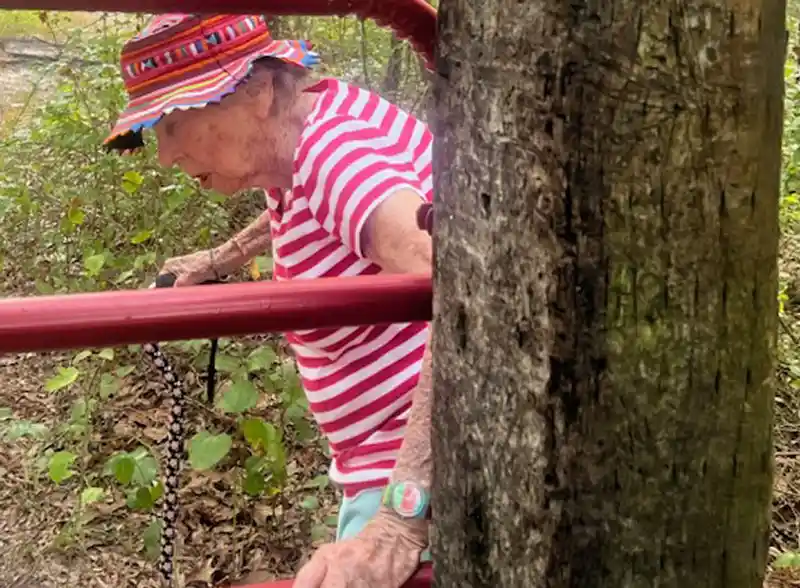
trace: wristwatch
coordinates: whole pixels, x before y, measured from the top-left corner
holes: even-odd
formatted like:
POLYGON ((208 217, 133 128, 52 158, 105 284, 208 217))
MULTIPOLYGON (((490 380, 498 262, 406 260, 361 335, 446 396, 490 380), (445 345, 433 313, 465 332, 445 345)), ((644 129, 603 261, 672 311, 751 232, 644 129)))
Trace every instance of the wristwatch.
POLYGON ((391 510, 400 517, 404 519, 426 519, 430 518, 430 495, 428 491, 418 483, 411 481, 401 481, 389 484, 385 489, 382 500, 382 505, 391 510))

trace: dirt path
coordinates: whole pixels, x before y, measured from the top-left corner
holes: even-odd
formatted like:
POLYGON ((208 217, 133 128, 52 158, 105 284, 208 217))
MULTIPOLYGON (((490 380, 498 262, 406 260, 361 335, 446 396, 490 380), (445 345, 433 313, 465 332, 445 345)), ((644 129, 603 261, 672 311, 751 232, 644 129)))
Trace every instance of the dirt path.
POLYGON ((68 61, 68 57, 64 55, 62 47, 34 37, 17 38, 13 37, 0 37, 0 109, 6 110, 18 108, 24 104, 31 92, 37 89, 47 90, 51 89, 45 72, 45 68, 55 63, 68 61))

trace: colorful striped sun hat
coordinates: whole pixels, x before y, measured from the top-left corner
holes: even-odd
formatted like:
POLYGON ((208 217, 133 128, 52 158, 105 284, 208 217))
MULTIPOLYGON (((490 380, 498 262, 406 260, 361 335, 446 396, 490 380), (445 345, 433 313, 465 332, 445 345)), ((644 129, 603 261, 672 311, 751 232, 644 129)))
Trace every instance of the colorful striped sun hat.
POLYGON ((234 91, 238 84, 248 77, 256 60, 270 56, 304 68, 310 68, 319 62, 319 58, 308 41, 272 39, 264 15, 228 15, 206 16, 191 14, 167 14, 154 17, 142 31, 124 45, 121 57, 121 70, 129 102, 104 144, 110 149, 129 151, 143 146, 142 130, 153 126, 164 116, 176 110, 199 108, 218 101, 234 91))

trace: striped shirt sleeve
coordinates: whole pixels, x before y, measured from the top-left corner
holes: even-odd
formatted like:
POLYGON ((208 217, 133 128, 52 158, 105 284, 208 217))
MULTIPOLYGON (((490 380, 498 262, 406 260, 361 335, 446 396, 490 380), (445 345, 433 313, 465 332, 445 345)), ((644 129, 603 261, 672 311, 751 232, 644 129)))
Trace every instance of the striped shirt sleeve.
POLYGON ((296 172, 313 215, 325 230, 338 238, 360 257, 364 257, 362 234, 366 221, 379 204, 398 191, 408 189, 418 194, 422 201, 426 200, 412 158, 413 146, 401 137, 391 137, 381 129, 361 120, 340 115, 323 119, 308 127, 300 144, 296 161, 296 172))

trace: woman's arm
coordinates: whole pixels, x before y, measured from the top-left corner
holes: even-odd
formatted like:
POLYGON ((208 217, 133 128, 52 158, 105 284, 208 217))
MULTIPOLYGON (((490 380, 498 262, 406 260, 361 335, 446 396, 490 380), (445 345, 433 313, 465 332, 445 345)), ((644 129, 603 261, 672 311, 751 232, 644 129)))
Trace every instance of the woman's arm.
MULTIPOLYGON (((411 190, 400 190, 382 202, 370 216, 363 228, 362 245, 367 257, 388 272, 399 273, 432 274, 432 240, 428 233, 420 229, 417 220, 417 211, 422 203, 419 195, 411 190)), ((413 393, 413 402, 404 438, 392 476, 394 481, 414 481, 430 491, 433 470, 431 442, 432 386, 432 373, 431 340, 429 336, 417 385, 413 393)), ((427 521, 402 521, 419 538, 427 542, 427 521)))
POLYGON ((213 261, 217 274, 221 276, 230 274, 237 270, 251 260, 270 248, 270 216, 269 211, 265 211, 244 229, 226 242, 213 250, 210 257, 213 261))

